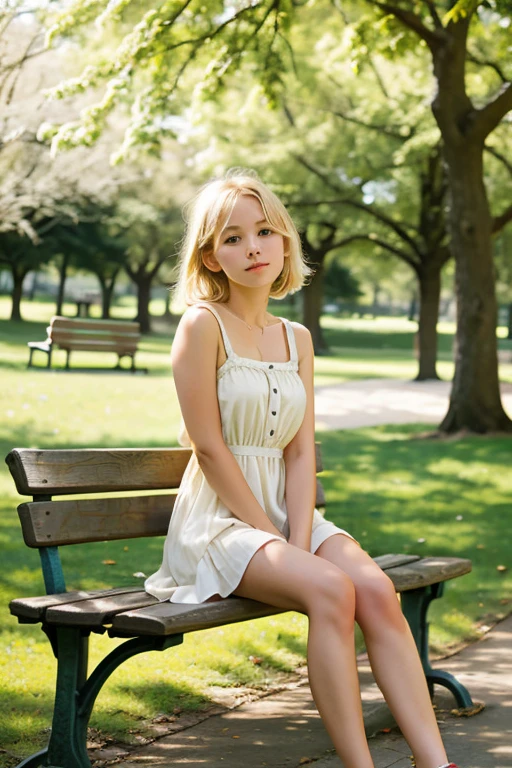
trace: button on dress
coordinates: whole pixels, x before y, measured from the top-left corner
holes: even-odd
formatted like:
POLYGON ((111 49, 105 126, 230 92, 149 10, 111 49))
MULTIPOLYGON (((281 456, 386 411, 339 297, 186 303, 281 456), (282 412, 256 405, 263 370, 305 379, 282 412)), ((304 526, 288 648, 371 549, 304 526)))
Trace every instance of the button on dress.
MULTIPOLYGON (((286 329, 290 358, 287 362, 266 362, 240 356, 235 353, 218 312, 211 304, 199 303, 214 314, 220 327, 227 359, 217 371, 217 392, 224 440, 234 456, 253 494, 274 525, 288 539, 289 529, 285 497, 285 464, 282 453, 300 428, 306 410, 306 392, 298 372, 298 357, 293 329, 288 319, 280 318, 286 329)), ((201 603, 216 595, 227 597, 237 588, 250 561, 256 552, 269 541, 280 540, 276 535, 256 529, 236 517, 223 503, 208 483, 193 453, 182 479, 171 517, 160 569, 145 580, 145 590, 158 599, 179 603, 201 603)), ((328 537, 337 534, 351 535, 326 520, 315 508, 313 519, 311 542, 312 554, 328 537)), ((191 445, 183 428, 179 440, 181 445, 191 445)))

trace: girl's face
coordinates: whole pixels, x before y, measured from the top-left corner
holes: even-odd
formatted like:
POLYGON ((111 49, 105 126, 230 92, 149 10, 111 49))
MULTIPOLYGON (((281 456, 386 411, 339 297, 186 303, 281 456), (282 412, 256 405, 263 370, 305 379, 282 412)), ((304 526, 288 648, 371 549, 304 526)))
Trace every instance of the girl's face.
POLYGON ((224 271, 230 281, 248 287, 256 287, 271 286, 284 268, 284 245, 283 236, 274 231, 266 219, 260 203, 254 196, 242 195, 237 201, 229 219, 220 235, 215 253, 205 257, 205 265, 213 271, 224 271))

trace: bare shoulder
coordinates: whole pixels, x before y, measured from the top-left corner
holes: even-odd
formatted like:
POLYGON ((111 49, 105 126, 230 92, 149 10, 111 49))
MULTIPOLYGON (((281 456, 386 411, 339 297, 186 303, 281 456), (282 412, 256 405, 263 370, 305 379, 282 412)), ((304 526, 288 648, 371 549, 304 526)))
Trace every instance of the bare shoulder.
POLYGON ((196 353, 200 353, 206 348, 212 348, 216 351, 218 335, 218 326, 217 321, 213 313, 203 306, 192 305, 185 311, 180 320, 175 335, 171 355, 177 354, 184 346, 192 346, 196 353))
POLYGON ((291 325, 293 329, 296 342, 299 359, 302 359, 308 355, 313 353, 313 346, 311 334, 308 328, 297 322, 291 321, 291 325))
POLYGON ((187 333, 191 333, 194 335, 199 335, 204 332, 216 332, 217 326, 217 321, 213 313, 207 309, 204 305, 192 305, 185 310, 179 322, 178 328, 187 333))

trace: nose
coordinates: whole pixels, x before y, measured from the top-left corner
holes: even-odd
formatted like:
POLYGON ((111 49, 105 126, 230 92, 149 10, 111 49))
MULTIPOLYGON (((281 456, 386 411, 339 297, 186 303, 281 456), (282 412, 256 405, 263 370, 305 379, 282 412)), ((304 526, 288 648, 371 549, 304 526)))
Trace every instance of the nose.
POLYGON ((247 249, 247 256, 253 256, 260 253, 260 247, 257 239, 255 236, 251 236, 248 238, 247 249))

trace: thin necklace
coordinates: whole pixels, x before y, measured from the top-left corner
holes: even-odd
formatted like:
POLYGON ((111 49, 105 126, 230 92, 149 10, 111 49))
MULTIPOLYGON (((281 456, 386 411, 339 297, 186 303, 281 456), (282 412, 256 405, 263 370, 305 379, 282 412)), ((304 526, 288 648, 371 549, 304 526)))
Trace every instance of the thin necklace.
POLYGON ((263 334, 264 330, 264 328, 268 326, 268 320, 265 324, 265 326, 258 326, 252 325, 248 323, 242 318, 232 311, 225 305, 227 304, 223 304, 223 305, 228 312, 229 313, 244 324, 248 329, 252 331, 255 327, 260 329, 262 334, 263 334))

